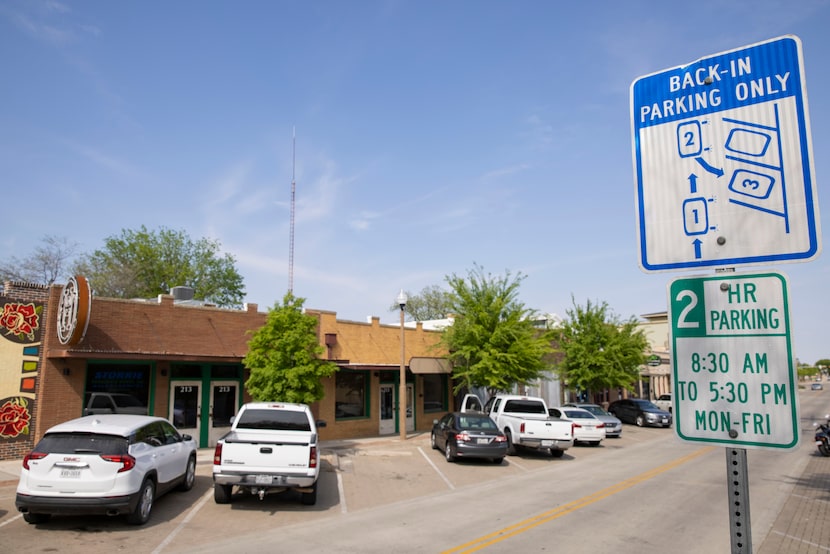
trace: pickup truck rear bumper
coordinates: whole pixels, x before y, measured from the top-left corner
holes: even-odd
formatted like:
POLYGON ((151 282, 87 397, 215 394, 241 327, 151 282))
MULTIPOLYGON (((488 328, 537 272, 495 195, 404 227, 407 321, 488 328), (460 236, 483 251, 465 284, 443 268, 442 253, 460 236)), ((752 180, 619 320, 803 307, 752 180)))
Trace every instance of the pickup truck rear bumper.
POLYGON ((222 472, 213 474, 214 483, 222 485, 232 485, 250 487, 272 487, 303 488, 313 486, 318 477, 317 475, 303 476, 279 474, 262 474, 222 472))
POLYGON ((517 444, 524 447, 537 449, 542 448, 550 448, 556 450, 566 450, 573 446, 573 440, 545 439, 525 438, 521 438, 517 444))

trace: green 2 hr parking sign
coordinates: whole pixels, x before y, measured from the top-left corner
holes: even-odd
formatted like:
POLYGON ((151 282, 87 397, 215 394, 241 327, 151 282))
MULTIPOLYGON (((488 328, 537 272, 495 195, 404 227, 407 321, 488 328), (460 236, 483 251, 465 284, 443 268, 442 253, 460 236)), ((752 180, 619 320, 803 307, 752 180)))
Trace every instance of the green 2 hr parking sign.
POLYGON ((799 438, 797 426, 797 383, 790 328, 787 277, 777 272, 759 273, 722 273, 709 277, 678 278, 668 284, 668 297, 673 375, 675 432, 682 440, 751 448, 791 449, 797 446, 799 438))

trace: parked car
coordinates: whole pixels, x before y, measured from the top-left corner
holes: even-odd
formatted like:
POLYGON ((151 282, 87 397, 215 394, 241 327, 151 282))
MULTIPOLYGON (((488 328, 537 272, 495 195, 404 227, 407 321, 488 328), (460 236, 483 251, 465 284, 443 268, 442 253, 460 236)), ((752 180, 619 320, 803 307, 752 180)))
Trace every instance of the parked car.
POLYGON ((622 421, 609 413, 599 405, 588 403, 567 403, 562 406, 578 407, 582 408, 590 412, 605 424, 605 431, 606 437, 621 437, 622 431, 622 421))
POLYGON ((611 403, 608 410, 614 416, 627 423, 633 423, 639 426, 648 426, 669 427, 672 422, 672 414, 659 408, 648 400, 635 398, 623 399, 611 403))
POLYGON ((605 424, 589 411, 582 408, 576 407, 562 406, 564 407, 557 407, 549 408, 549 415, 564 420, 572 422, 573 426, 573 434, 575 443, 581 442, 593 446, 598 446, 606 436, 605 424))
POLYGON ((820 383, 813 383, 811 386, 811 390, 823 390, 823 385, 820 383))
POLYGON ((507 453, 508 445, 506 436, 489 416, 483 413, 469 412, 449 412, 439 419, 434 421, 431 433, 431 448, 442 450, 448 462, 453 462, 458 458, 484 458, 492 460, 495 464, 500 464, 507 453))
POLYGON ((127 523, 141 525, 149 520, 154 500, 171 489, 190 490, 195 482, 197 444, 190 435, 183 435, 166 420, 158 417, 122 414, 101 414, 83 417, 62 423, 49 429, 31 452, 25 456, 16 494, 15 505, 29 524, 46 522, 55 514, 126 515, 127 523))

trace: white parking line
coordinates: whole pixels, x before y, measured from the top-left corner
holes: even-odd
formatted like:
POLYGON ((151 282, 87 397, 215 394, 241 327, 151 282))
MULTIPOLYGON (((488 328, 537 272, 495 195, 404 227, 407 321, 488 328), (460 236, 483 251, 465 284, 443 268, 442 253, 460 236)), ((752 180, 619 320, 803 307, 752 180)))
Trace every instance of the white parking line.
POLYGON ((418 447, 418 450, 438 474, 444 481, 450 489, 454 489, 454 486, 449 480, 431 460, 421 447, 418 447))
POLYGON ((152 551, 152 554, 159 554, 165 547, 169 545, 178 533, 183 529, 185 525, 191 521, 196 514, 205 504, 213 493, 213 488, 210 488, 203 496, 197 505, 193 507, 187 515, 165 539, 165 540, 160 543, 156 549, 152 551))
POLYGON ((0 527, 2 527, 18 519, 22 518, 23 513, 19 513, 19 514, 6 521, 0 522, 0 527))
POLYGON ((527 468, 516 461, 515 462, 516 457, 513 457, 508 461, 509 465, 515 465, 515 466, 523 471, 527 472, 528 470, 527 468))
POLYGON ((341 474, 338 470, 336 473, 337 484, 339 499, 341 507, 341 513, 346 515, 347 510, 346 498, 341 474))

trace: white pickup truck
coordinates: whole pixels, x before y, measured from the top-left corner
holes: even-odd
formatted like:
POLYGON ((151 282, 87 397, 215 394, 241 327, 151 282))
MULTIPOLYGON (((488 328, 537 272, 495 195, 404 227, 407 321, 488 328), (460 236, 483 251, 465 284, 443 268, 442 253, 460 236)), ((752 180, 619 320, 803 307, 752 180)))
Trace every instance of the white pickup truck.
POLYGON ((672 398, 671 394, 663 394, 658 398, 652 402, 659 408, 672 414, 672 398))
POLYGON ((293 489, 300 492, 302 504, 311 505, 316 503, 320 461, 317 428, 325 426, 324 421, 315 421, 309 406, 304 404, 271 402, 256 402, 243 405, 233 419, 231 430, 218 441, 215 448, 213 465, 214 499, 217 504, 231 503, 234 485, 257 496, 262 500, 266 494, 293 489))
POLYGON ((573 423, 549 416, 547 406, 543 398, 517 395, 497 395, 490 398, 484 408, 484 412, 488 414, 508 438, 508 454, 512 455, 516 453, 516 447, 520 447, 541 450, 550 450, 552 457, 561 457, 567 449, 573 445, 573 423))

